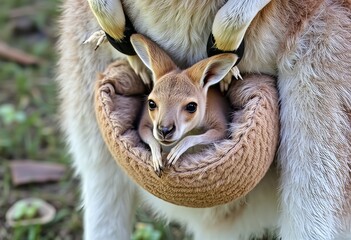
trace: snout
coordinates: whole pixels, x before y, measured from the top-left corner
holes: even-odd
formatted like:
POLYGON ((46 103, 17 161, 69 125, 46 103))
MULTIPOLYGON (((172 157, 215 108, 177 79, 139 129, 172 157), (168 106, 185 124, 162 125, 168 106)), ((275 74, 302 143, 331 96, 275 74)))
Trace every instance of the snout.
POLYGON ((168 126, 162 125, 158 125, 157 128, 157 133, 160 139, 166 140, 171 138, 173 134, 174 133, 176 128, 174 124, 170 124, 172 125, 166 125, 168 126))

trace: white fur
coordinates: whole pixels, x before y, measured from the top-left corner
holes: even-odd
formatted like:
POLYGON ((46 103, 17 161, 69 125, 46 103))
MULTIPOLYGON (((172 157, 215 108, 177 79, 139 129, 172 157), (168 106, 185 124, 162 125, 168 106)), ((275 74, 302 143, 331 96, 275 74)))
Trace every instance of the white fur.
MULTIPOLYGON (((279 183, 273 168, 256 188, 244 198, 233 203, 208 209, 194 209, 177 206, 163 201, 140 189, 123 174, 108 152, 97 129, 92 106, 93 85, 98 71, 102 71, 114 57, 121 56, 111 47, 107 46, 95 52, 86 45, 80 44, 99 28, 87 6, 76 0, 66 0, 64 17, 61 23, 62 28, 59 84, 61 89, 62 126, 68 138, 78 174, 82 177, 82 193, 85 212, 85 239, 129 239, 133 213, 139 198, 165 219, 180 221, 198 239, 247 239, 251 236, 262 236, 266 229, 272 232, 276 230, 284 240, 317 239, 350 239, 350 200, 344 200, 351 195, 345 187, 350 183, 350 121, 344 111, 351 111, 350 69, 351 49, 350 9, 345 10, 338 0, 323 1, 318 7, 308 6, 292 13, 293 5, 302 1, 273 0, 264 8, 270 8, 266 15, 255 14, 269 1, 240 1, 241 5, 234 5, 238 1, 204 0, 185 1, 181 0, 124 0, 123 4, 137 31, 157 42, 181 67, 187 67, 206 57, 206 43, 211 30, 221 39, 223 22, 233 23, 226 17, 232 17, 244 23, 232 28, 234 32, 252 22, 245 35, 246 51, 243 59, 239 65, 241 72, 262 72, 277 76, 281 105, 281 143, 278 154, 278 161, 282 176, 279 183), (306 20, 302 17, 302 25, 291 33, 296 15, 313 7, 312 18, 306 20), (281 190, 279 200, 277 188, 278 183, 281 190), (239 217, 235 216, 241 208, 242 212, 239 217)), ((223 42, 227 41, 224 34, 223 42)))
POLYGON ((216 44, 220 49, 230 51, 238 48, 243 39, 245 33, 251 22, 260 10, 272 0, 251 1, 233 0, 228 0, 225 4, 217 13, 213 23, 212 32, 216 40, 216 44))
POLYGON ((175 220, 179 222, 194 235, 194 240, 206 240, 219 239, 223 240, 240 239, 249 239, 254 236, 263 236, 269 228, 272 232, 277 228, 278 212, 278 206, 276 193, 277 185, 277 176, 274 167, 264 178, 260 184, 247 196, 232 203, 221 206, 203 209, 192 208, 177 206, 166 202, 144 191, 142 193, 146 204, 152 206, 158 216, 171 220, 175 220))

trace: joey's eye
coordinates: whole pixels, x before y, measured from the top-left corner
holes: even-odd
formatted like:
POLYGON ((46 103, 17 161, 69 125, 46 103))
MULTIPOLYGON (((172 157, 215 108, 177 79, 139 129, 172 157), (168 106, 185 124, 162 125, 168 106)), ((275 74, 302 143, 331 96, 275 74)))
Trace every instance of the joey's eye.
POLYGON ((191 102, 187 104, 185 109, 190 113, 194 113, 197 109, 197 104, 195 102, 191 102))
POLYGON ((149 110, 152 111, 156 109, 157 107, 156 103, 152 100, 148 100, 148 102, 149 110))

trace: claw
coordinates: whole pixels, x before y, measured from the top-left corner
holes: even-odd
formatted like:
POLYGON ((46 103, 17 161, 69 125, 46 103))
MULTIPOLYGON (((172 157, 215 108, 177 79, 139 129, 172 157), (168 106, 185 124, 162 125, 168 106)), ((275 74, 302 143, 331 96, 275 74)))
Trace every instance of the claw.
POLYGON ((162 170, 158 163, 157 162, 153 162, 153 165, 154 171, 158 177, 161 177, 161 174, 162 170))
POLYGON ((238 80, 241 79, 239 80, 243 80, 242 75, 241 77, 240 71, 237 66, 234 66, 231 70, 232 75, 238 80))
POLYGON ((160 168, 156 169, 155 168, 155 172, 158 177, 161 178, 162 174, 162 169, 160 168))
POLYGON ((167 159, 167 163, 169 167, 173 166, 179 158, 182 155, 183 151, 181 151, 178 149, 172 149, 170 153, 168 154, 167 159))
POLYGON ((152 162, 153 168, 158 177, 161 177, 162 170, 163 166, 162 161, 162 157, 161 152, 157 152, 160 150, 154 150, 152 154, 152 162))
POLYGON ((83 44, 91 43, 95 43, 96 41, 96 45, 94 49, 94 50, 98 49, 99 46, 103 43, 107 41, 106 38, 105 32, 102 30, 98 30, 100 31, 95 32, 84 41, 83 44))
POLYGON ((95 50, 97 50, 101 44, 105 42, 106 40, 106 36, 104 35, 105 36, 101 36, 98 40, 94 49, 95 50))
POLYGON ((243 80, 243 79, 237 66, 234 66, 231 70, 223 79, 220 83, 220 91, 223 93, 229 90, 229 86, 232 80, 232 76, 234 76, 238 81, 238 79, 243 80))

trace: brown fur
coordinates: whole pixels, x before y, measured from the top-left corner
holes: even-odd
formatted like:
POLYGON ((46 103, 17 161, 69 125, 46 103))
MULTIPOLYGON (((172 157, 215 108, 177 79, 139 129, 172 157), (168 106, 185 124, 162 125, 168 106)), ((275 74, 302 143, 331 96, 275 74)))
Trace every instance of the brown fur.
POLYGON ((180 71, 167 54, 154 43, 145 37, 139 34, 134 34, 131 39, 134 47, 138 55, 154 74, 154 85, 152 90, 148 97, 148 101, 152 101, 158 107, 150 109, 147 102, 139 127, 139 133, 143 141, 150 145, 154 170, 159 174, 163 166, 160 152, 161 150, 161 145, 168 146, 173 146, 167 158, 169 166, 174 164, 183 153, 189 148, 199 144, 209 144, 226 136, 227 120, 226 115, 229 109, 228 105, 219 92, 214 89, 207 89, 212 85, 219 82, 229 71, 238 58, 233 54, 223 54, 203 60, 189 68, 185 70, 180 71), (158 128, 171 128, 173 131, 169 134, 161 136, 158 128), (197 107, 195 112, 190 112, 186 109, 188 104, 195 104, 197 107), (198 129, 204 129, 203 133, 196 135, 191 135, 192 132, 198 132, 198 129))
MULTIPOLYGON (((349 113, 351 108, 351 43, 351 18, 350 1, 342 0, 273 0, 256 15, 245 34, 246 51, 239 65, 240 72, 259 72, 276 76, 281 106, 281 140, 277 159, 281 175, 279 182, 279 219, 253 216, 244 220, 252 223, 261 219, 264 224, 269 220, 276 223, 271 229, 278 229, 278 234, 283 240, 308 239, 318 239, 322 240, 350 238, 351 220, 350 208, 351 202, 348 186, 350 182, 350 158, 351 154, 349 113)), ((117 55, 110 46, 102 47, 96 52, 90 46, 80 44, 100 28, 85 0, 65 0, 61 25, 59 73, 61 122, 75 160, 74 164, 82 179, 85 213, 85 228, 89 239, 108 239, 117 236, 122 239, 129 239, 137 188, 114 163, 102 140, 96 124, 92 103, 94 84, 97 73, 103 71, 117 55)), ((180 67, 186 68, 206 57, 205 47, 217 12, 231 1, 189 1, 167 0, 158 1, 124 0, 125 8, 137 31, 149 37, 164 49, 180 67)), ((248 225, 233 224, 225 231, 217 231, 215 227, 210 229, 199 223, 199 219, 214 220, 210 208, 200 213, 187 209, 183 215, 177 215, 179 208, 155 201, 149 201, 153 207, 170 219, 177 219, 189 225, 197 239, 226 237, 230 239, 249 236, 255 227, 250 226, 245 235, 240 235, 248 225)), ((217 29, 219 41, 227 43, 231 36, 237 34, 219 23, 217 29)), ((265 206, 266 202, 262 202, 255 207, 265 206)), ((234 19, 229 13, 227 20, 234 19)), ((235 26, 236 22, 230 22, 230 26, 235 26)))

